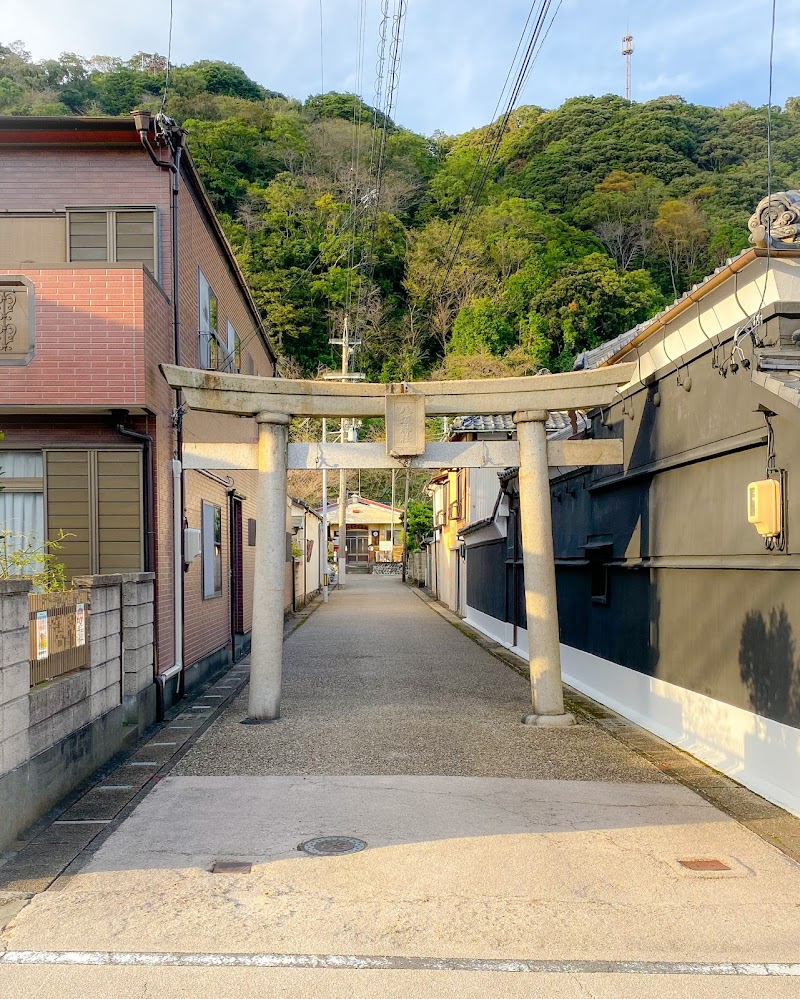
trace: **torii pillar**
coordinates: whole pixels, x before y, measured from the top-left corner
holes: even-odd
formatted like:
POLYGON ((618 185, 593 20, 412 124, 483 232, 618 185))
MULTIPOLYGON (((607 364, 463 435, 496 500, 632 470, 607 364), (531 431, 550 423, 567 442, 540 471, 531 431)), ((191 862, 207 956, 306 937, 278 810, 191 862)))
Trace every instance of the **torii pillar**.
POLYGON ((257 522, 251 644, 251 669, 249 691, 248 721, 253 722, 275 721, 280 715, 280 705, 282 672, 286 546, 287 458, 289 415, 261 412, 256 417, 259 432, 258 451, 257 522))
POLYGON ((575 718, 564 710, 552 527, 549 470, 545 424, 549 413, 545 411, 524 411, 513 414, 519 447, 519 492, 532 709, 523 719, 524 723, 545 727, 565 727, 575 723, 575 718))

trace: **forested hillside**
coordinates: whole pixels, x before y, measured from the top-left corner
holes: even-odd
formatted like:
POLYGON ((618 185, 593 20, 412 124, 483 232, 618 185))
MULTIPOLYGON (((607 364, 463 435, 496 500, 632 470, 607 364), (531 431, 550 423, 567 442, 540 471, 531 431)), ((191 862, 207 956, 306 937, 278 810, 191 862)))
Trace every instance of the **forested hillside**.
MULTIPOLYGON (((647 317, 747 243, 747 218, 767 189, 767 109, 740 104, 721 109, 692 105, 673 95, 637 105, 614 95, 573 98, 556 110, 522 106, 512 115, 477 201, 474 196, 489 146, 499 135, 491 125, 460 136, 422 137, 385 120, 351 94, 327 93, 299 101, 265 89, 231 64, 206 61, 171 69, 164 111, 187 129, 188 144, 288 370, 310 375, 336 362, 327 339, 346 317, 363 342, 356 363, 371 379, 498 374, 569 368, 576 353, 615 335, 647 317)), ((127 60, 66 54, 58 60, 33 62, 20 43, 0 47, 0 114, 126 114, 135 107, 161 108, 166 66, 162 57, 140 53, 127 60)), ((800 100, 773 111, 773 190, 800 186, 800 100)))

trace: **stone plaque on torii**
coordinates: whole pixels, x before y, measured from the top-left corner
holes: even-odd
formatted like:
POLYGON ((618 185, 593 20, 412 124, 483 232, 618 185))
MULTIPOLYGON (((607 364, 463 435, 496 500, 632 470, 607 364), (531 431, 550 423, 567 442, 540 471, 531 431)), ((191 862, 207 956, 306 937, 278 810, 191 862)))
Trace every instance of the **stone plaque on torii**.
POLYGON ((257 722, 279 718, 282 668, 284 538, 287 469, 497 467, 519 466, 520 507, 531 684, 532 711, 523 719, 530 724, 559 727, 573 722, 563 704, 550 501, 549 466, 562 465, 622 464, 622 440, 584 440, 546 441, 545 424, 549 412, 606 406, 634 374, 635 364, 619 364, 592 370, 517 378, 392 384, 319 382, 232 374, 161 365, 165 378, 192 409, 254 417, 259 425, 259 444, 196 444, 184 446, 184 468, 258 469, 256 556, 249 706, 249 718, 257 722), (288 444, 288 425, 293 417, 385 417, 387 438, 384 444, 288 444), (511 414, 517 427, 517 441, 425 443, 425 416, 496 415, 511 414))

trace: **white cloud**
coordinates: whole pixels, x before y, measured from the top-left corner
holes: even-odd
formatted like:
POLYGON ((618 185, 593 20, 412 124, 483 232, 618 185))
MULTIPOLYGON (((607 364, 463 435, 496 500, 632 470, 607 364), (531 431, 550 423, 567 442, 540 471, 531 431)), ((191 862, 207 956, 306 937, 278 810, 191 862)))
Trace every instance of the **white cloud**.
MULTIPOLYGON (((572 95, 623 91, 625 70, 619 43, 628 25, 637 42, 632 67, 635 100, 678 92, 690 100, 721 105, 741 98, 757 105, 766 101, 769 3, 750 0, 659 0, 622 6, 617 0, 565 0, 520 101, 552 107, 572 95)), ((438 127, 452 134, 485 123, 492 115, 529 7, 523 0, 409 0, 401 79, 397 99, 397 118, 405 125, 428 134, 438 127)), ((234 62, 265 86, 302 99, 320 89, 319 0, 291 0, 266 4, 261 0, 176 0, 172 58, 179 64, 209 57, 234 62)), ((25 18, 15 21, 15 28, 35 58, 56 57, 61 51, 126 56, 138 50, 167 52, 169 0, 141 0, 135 5, 112 0, 26 0, 25 18)), ((357 0, 324 0, 325 88, 347 90, 355 88, 357 0)), ((800 51, 800 28, 779 7, 775 70, 775 101, 800 91, 793 71, 800 51)), ((373 101, 379 10, 378 0, 367 0, 368 26, 364 59, 363 96, 373 101)))

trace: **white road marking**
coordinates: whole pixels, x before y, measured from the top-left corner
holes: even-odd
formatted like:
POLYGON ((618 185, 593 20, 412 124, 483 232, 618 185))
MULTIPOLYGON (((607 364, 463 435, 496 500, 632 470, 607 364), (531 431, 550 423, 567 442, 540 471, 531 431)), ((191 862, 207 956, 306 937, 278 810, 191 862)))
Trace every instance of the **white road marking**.
POLYGON ((65 820, 54 820, 53 824, 109 824, 112 820, 65 820))
POLYGON ((366 970, 464 971, 545 974, 596 974, 770 977, 800 977, 800 964, 752 962, 718 962, 714 963, 667 961, 533 960, 474 959, 389 956, 288 954, 165 953, 98 951, 11 951, 0 954, 0 964, 28 965, 155 966, 184 967, 249 967, 366 970))
POLYGON ((154 761, 129 761, 128 765, 132 766, 153 767, 157 767, 163 765, 159 763, 154 761))
POLYGON ((101 786, 95 789, 101 791, 109 791, 124 790, 131 789, 133 785, 104 785, 106 786, 101 786))
POLYGON ((173 741, 171 742, 153 742, 149 744, 152 747, 177 746, 177 743, 173 741))

